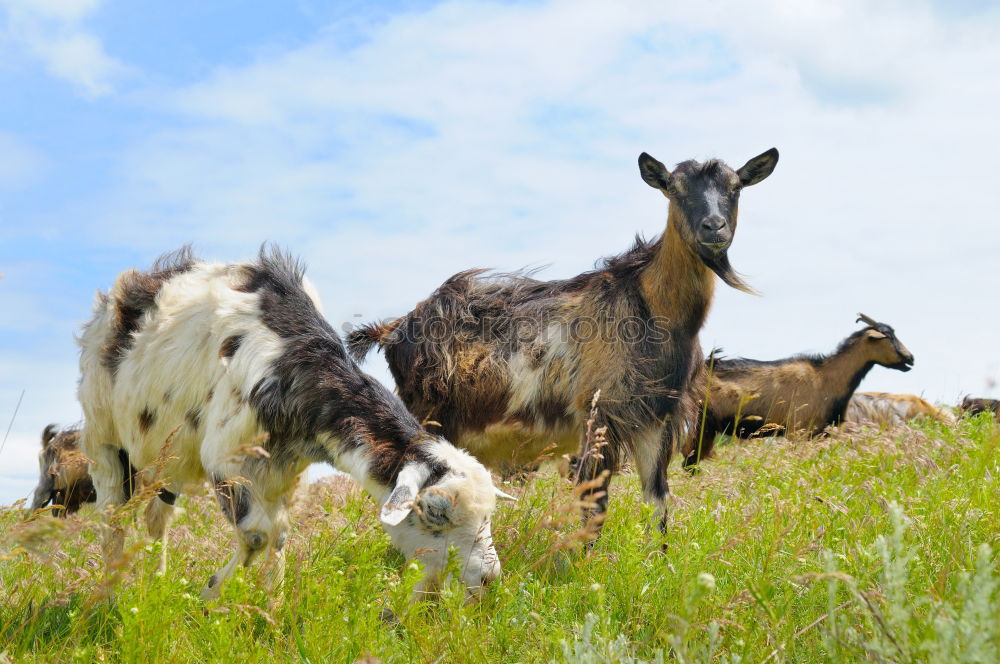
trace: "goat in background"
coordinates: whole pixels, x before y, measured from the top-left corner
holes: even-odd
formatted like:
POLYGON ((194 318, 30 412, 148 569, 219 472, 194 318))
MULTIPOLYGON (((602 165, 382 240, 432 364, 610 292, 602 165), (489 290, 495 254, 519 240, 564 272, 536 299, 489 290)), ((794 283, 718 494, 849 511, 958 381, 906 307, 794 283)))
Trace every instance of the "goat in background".
POLYGON ((43 431, 41 440, 42 448, 39 453, 40 475, 31 506, 32 512, 53 504, 52 512, 53 516, 63 516, 74 513, 85 503, 93 503, 97 497, 89 473, 89 461, 79 448, 80 429, 76 427, 69 427, 61 429, 55 424, 50 424, 43 431))
POLYGON ((700 380, 703 399, 695 425, 690 427, 688 440, 684 448, 684 467, 690 469, 711 454, 717 434, 730 433, 739 438, 804 431, 809 435, 817 435, 827 427, 842 422, 848 404, 858 385, 876 364, 902 371, 909 371, 914 361, 913 356, 898 339, 892 327, 859 313, 858 322, 864 322, 866 327, 850 335, 830 355, 797 355, 784 359, 768 361, 717 358, 713 352, 707 362, 700 380))
POLYGON ((844 421, 862 424, 866 423, 888 428, 898 426, 917 418, 928 418, 946 424, 954 424, 956 419, 953 413, 945 408, 940 408, 915 395, 909 394, 893 394, 882 392, 856 392, 852 397, 845 412, 844 421))

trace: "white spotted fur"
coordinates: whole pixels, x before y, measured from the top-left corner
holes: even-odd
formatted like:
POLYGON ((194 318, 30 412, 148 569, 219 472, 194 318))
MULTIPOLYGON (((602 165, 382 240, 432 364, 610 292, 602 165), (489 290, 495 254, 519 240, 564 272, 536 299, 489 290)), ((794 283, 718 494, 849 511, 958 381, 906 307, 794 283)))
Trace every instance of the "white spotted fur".
MULTIPOLYGON (((263 535, 268 581, 279 584, 283 570, 283 544, 288 525, 287 502, 310 458, 283 465, 255 458, 248 463, 247 447, 259 444, 265 434, 245 399, 254 385, 270 374, 272 362, 283 353, 284 341, 261 322, 260 295, 236 290, 244 269, 241 265, 196 263, 192 269, 166 280, 156 297, 156 306, 146 313, 113 380, 101 357, 115 322, 115 300, 128 273, 121 275, 106 297, 98 293, 93 314, 79 341, 82 349, 79 397, 86 417, 80 446, 91 460, 99 509, 122 502, 122 471, 117 451, 124 448, 135 468, 144 469, 144 481, 151 481, 159 458, 162 465, 161 479, 169 490, 179 494, 184 485, 214 478, 240 478, 251 494, 249 514, 238 524, 237 552, 203 592, 205 598, 217 597, 223 583, 238 564, 246 564, 260 551, 252 546, 255 533, 263 535), (231 358, 220 357, 220 345, 233 335, 243 336, 239 351, 231 358), (144 408, 156 413, 152 425, 144 433, 139 424, 144 408), (200 426, 194 430, 186 413, 199 408, 200 426)), ((407 512, 398 524, 385 526, 394 543, 406 556, 422 559, 432 582, 440 573, 450 545, 456 547, 463 562, 462 581, 472 589, 499 575, 500 569, 489 529, 496 498, 490 475, 477 460, 442 439, 432 444, 434 453, 449 470, 433 487, 453 497, 456 526, 442 535, 429 532, 409 512, 419 500, 419 483, 402 508, 407 512)), ((395 488, 378 483, 369 473, 363 448, 340 448, 340 441, 330 436, 318 440, 338 469, 350 474, 382 505, 395 488)), ((151 535, 161 538, 174 507, 153 499, 147 519, 151 535)), ((112 531, 106 544, 109 557, 120 553, 123 533, 112 531)), ((401 478, 428 475, 427 468, 413 462, 399 473, 401 478)), ((305 280, 302 287, 319 309, 315 288, 305 280)))

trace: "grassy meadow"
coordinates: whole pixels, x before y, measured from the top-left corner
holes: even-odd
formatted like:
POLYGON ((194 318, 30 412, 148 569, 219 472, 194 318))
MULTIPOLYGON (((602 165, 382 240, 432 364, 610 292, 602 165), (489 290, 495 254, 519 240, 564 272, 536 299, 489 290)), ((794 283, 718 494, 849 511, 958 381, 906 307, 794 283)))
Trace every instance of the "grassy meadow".
MULTIPOLYGON (((394 551, 379 526, 374 504, 347 479, 335 478, 305 488, 295 506, 284 587, 270 597, 254 581, 255 566, 226 585, 221 601, 205 604, 197 597, 205 581, 229 556, 231 532, 211 496, 184 496, 169 536, 169 573, 155 576, 155 552, 136 527, 130 534, 128 563, 107 575, 102 568, 92 506, 67 521, 44 516, 25 523, 23 509, 0 512, 0 664, 11 662, 384 662, 1000 662, 1000 429, 987 415, 951 427, 929 422, 884 433, 856 427, 816 441, 769 439, 721 446, 699 475, 691 478, 672 466, 673 514, 666 536, 655 533, 653 513, 641 503, 637 478, 630 472, 616 478, 603 537, 589 550, 581 545, 577 514, 567 482, 550 469, 505 489, 521 496, 517 504, 502 503, 494 519, 494 535, 505 572, 479 602, 465 602, 463 589, 449 585, 438 597, 413 603, 409 598, 421 572, 394 551), (397 615, 396 623, 381 619, 385 606, 397 615)), ((142 505, 129 505, 123 518, 140 523, 142 505)))

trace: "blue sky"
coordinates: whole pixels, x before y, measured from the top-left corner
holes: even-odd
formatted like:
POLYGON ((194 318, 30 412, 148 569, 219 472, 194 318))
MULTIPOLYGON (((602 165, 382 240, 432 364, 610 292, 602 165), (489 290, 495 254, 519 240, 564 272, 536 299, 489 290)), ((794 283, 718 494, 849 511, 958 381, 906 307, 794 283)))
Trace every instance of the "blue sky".
MULTIPOLYGON (((702 342, 759 359, 830 349, 853 329, 858 310, 891 323, 917 358, 908 375, 875 368, 862 388, 916 393, 951 404, 967 392, 995 395, 998 275, 993 163, 1000 133, 1000 13, 987 2, 619 2, 186 2, 155 5, 117 0, 0 0, 0 356, 0 428, 5 429, 22 389, 26 395, 0 459, 0 505, 27 494, 34 483, 37 436, 46 423, 77 420, 75 332, 87 317, 95 289, 106 289, 116 273, 189 241, 206 258, 238 261, 266 240, 277 241, 305 258, 335 325, 403 313, 454 271, 470 267, 549 266, 543 274, 566 277, 627 246, 632 235, 662 232, 666 203, 640 181, 634 159, 644 149, 666 163, 717 156, 736 165, 774 145, 783 155, 773 177, 745 194, 731 260, 764 295, 756 298, 721 288, 702 342)), ((387 372, 377 358, 368 368, 384 380, 387 372)))

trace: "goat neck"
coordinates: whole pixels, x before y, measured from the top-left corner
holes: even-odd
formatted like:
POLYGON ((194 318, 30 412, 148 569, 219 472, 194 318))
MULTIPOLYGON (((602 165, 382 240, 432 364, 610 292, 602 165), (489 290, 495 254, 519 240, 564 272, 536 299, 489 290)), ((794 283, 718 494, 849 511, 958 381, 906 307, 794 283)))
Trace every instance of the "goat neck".
POLYGON ((866 355, 864 345, 860 343, 854 343, 823 360, 820 371, 825 383, 826 387, 834 393, 843 394, 850 388, 851 393, 876 363, 866 355))
POLYGON ((666 231, 660 241, 657 253, 641 275, 641 286, 652 315, 666 320, 671 327, 680 327, 693 331, 699 330, 703 325, 713 297, 715 285, 714 273, 708 268, 683 236, 680 227, 685 223, 683 213, 677 204, 670 202, 666 231))

